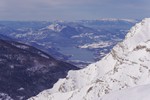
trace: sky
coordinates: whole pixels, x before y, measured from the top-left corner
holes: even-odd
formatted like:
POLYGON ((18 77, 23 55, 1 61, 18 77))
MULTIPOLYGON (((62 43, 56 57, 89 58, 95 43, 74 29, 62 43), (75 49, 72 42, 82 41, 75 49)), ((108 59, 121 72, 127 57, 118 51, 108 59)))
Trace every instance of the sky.
POLYGON ((150 17, 150 0, 0 0, 0 20, 12 20, 27 21, 32 20, 36 21, 36 20, 40 21, 43 20, 47 21, 52 20, 81 20, 83 19, 88 20, 94 19, 92 20, 103 18, 124 18, 137 19, 141 19, 146 17, 150 17))

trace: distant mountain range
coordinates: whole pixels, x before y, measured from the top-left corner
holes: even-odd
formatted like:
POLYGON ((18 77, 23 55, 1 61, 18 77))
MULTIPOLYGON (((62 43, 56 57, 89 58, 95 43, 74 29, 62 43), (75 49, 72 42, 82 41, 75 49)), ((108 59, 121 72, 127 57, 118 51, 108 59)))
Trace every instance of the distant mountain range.
POLYGON ((56 58, 61 60, 66 61, 75 65, 82 68, 91 63, 99 60, 107 54, 113 47, 117 43, 121 41, 125 36, 128 30, 137 22, 139 22, 137 20, 125 19, 102 19, 98 20, 83 20, 71 22, 62 21, 48 22, 30 22, 0 21, 0 34, 7 37, 11 38, 16 41, 19 41, 23 43, 31 45, 51 55, 56 58))

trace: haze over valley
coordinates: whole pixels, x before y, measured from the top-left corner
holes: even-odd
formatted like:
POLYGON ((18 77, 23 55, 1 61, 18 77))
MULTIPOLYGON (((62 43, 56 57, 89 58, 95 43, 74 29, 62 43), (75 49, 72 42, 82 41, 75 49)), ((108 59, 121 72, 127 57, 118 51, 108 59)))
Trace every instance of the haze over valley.
POLYGON ((150 0, 74 0, 27 0, 23 1, 17 0, 0 0, 0 100, 150 100, 149 91, 150 93, 150 17, 150 0))

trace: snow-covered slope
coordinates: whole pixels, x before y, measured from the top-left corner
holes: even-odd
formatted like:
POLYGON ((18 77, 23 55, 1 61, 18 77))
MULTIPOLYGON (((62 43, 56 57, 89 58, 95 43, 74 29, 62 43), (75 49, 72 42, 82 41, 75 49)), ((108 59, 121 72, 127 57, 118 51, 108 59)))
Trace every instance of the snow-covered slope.
POLYGON ((52 89, 46 90, 42 92, 38 95, 30 99, 31 100, 61 100, 73 100, 98 100, 104 95, 114 91, 119 90, 130 87, 133 87, 138 85, 142 85, 150 83, 150 30, 150 18, 146 18, 141 22, 135 25, 130 31, 127 35, 124 41, 115 46, 109 54, 102 59, 102 60, 90 65, 86 68, 78 71, 70 71, 65 79, 61 79, 54 85, 52 89))
POLYGON ((101 100, 150 100, 150 94, 149 96, 150 90, 150 85, 145 85, 143 86, 138 86, 133 88, 127 89, 121 91, 117 91, 113 93, 111 93, 103 97, 101 100))

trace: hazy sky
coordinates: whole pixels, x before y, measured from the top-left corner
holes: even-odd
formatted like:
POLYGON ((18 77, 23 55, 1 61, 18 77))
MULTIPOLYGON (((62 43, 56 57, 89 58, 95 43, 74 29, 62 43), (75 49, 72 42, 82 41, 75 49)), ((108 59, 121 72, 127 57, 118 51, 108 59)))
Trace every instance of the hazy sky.
POLYGON ((91 19, 110 18, 133 18, 140 19, 146 17, 150 17, 150 0, 0 0, 0 20, 72 20, 87 19, 91 19))

